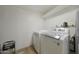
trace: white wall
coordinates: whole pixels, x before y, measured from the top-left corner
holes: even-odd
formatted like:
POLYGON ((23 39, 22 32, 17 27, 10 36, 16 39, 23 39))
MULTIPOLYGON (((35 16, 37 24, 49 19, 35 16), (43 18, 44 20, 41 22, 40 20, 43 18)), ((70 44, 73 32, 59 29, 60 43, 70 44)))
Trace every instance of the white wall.
POLYGON ((16 48, 18 49, 30 46, 31 44, 31 42, 32 38, 31 40, 32 32, 35 31, 42 29, 43 20, 41 18, 39 13, 31 12, 28 10, 26 10, 26 11, 19 8, 17 8, 13 6, 0 6, 0 43, 2 43, 8 40, 15 40, 16 42, 16 48))
MULTIPOLYGON (((64 23, 62 22, 68 22, 69 26, 70 25, 74 24, 75 25, 76 18, 76 14, 77 10, 73 10, 75 11, 71 11, 58 16, 48 19, 47 18, 45 25, 47 30, 48 29, 53 29, 51 28, 56 27, 56 25, 60 26, 60 25, 64 23)), ((75 27, 71 27, 70 30, 71 28, 71 37, 74 33, 75 35, 75 27)))

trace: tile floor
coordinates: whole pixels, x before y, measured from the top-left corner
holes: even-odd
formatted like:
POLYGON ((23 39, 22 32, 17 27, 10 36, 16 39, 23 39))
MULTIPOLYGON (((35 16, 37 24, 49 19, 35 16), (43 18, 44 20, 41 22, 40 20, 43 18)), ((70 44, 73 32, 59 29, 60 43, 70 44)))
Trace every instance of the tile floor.
POLYGON ((16 53, 17 54, 36 54, 36 53, 32 47, 27 47, 29 48, 26 48, 16 53))

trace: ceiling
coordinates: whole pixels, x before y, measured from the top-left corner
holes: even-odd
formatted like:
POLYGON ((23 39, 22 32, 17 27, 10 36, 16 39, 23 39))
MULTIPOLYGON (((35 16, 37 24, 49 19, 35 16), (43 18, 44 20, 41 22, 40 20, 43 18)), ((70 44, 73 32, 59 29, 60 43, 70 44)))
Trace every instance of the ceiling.
POLYGON ((48 12, 44 14, 43 13, 43 18, 46 18, 44 19, 54 17, 68 12, 71 11, 78 9, 79 9, 79 5, 60 5, 58 6, 53 9, 52 9, 48 12))
POLYGON ((28 10, 33 12, 37 12, 40 13, 45 17, 49 16, 51 13, 53 16, 58 15, 64 13, 68 11, 75 10, 73 9, 79 8, 79 6, 75 5, 20 5, 17 7, 24 9, 24 10, 28 10))
MULTIPOLYGON (((13 8, 13 7, 18 7, 19 9, 22 9, 26 11, 29 10, 30 12, 37 12, 37 13, 40 13, 43 16, 43 18, 47 18, 52 16, 52 17, 58 16, 59 15, 75 9, 74 9, 79 8, 79 6, 76 5, 13 5, 13 7, 12 7, 12 5, 9 5, 9 6, 6 5, 5 7, 7 6, 7 7, 12 7, 13 8), (50 16, 50 15, 52 15, 50 16)), ((3 6, 2 7, 3 7, 3 6)))
POLYGON ((19 7, 26 10, 28 9, 28 10, 36 12, 43 14, 51 10, 52 9, 53 9, 58 5, 19 5, 21 6, 17 6, 19 7))

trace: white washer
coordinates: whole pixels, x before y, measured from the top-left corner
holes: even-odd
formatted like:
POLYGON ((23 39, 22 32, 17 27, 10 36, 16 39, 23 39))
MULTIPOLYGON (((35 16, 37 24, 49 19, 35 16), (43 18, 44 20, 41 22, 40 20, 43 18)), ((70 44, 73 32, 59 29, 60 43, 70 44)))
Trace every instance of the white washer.
POLYGON ((58 54, 67 53, 65 54, 69 53, 69 40, 68 42, 69 33, 68 35, 69 32, 67 28, 56 28, 56 31, 51 32, 47 34, 41 34, 41 38, 40 36, 41 40, 41 53, 44 54, 58 54))
POLYGON ((43 34, 47 32, 46 30, 40 30, 42 31, 38 31, 34 32, 32 36, 33 46, 37 53, 40 53, 40 49, 41 45, 40 47, 41 43, 40 45, 40 39, 42 32, 43 34))

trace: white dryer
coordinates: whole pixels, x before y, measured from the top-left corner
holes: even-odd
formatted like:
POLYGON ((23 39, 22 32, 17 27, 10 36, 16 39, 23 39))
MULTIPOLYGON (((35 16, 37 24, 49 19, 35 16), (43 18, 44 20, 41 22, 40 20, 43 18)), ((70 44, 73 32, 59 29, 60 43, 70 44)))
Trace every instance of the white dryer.
POLYGON ((56 28, 56 30, 52 32, 53 31, 46 33, 48 34, 44 33, 46 34, 41 34, 41 53, 44 54, 60 54, 67 53, 65 54, 69 53, 69 43, 68 39, 69 35, 69 30, 66 28, 56 28))

